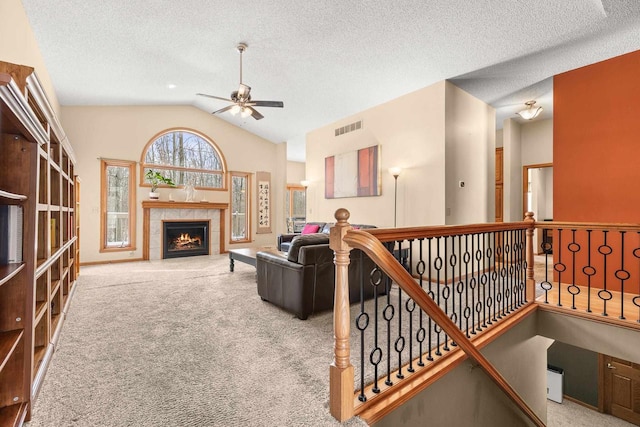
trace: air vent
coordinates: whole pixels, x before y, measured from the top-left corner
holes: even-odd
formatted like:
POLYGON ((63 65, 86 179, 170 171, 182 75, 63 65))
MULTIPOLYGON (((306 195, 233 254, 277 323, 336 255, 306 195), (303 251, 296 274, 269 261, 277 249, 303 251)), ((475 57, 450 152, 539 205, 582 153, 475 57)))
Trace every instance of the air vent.
POLYGON ((336 137, 353 131, 362 129, 362 120, 358 121, 335 129, 335 135, 336 137))

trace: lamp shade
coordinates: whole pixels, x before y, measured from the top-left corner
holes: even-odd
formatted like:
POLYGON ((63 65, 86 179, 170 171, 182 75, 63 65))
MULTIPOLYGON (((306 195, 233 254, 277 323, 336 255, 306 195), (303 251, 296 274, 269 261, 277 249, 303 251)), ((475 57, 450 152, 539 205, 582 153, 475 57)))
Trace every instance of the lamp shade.
POLYGON ((300 183, 305 189, 309 186, 310 182, 311 181, 306 180, 302 180, 300 183))
POLYGON ((401 168, 397 167, 393 167, 389 168, 389 173, 396 178, 400 175, 401 171, 401 168))
POLYGON ((523 110, 518 112, 517 114, 526 120, 532 120, 538 116, 543 110, 543 108, 541 107, 537 107, 535 106, 536 102, 532 100, 525 103, 527 107, 527 108, 523 110))

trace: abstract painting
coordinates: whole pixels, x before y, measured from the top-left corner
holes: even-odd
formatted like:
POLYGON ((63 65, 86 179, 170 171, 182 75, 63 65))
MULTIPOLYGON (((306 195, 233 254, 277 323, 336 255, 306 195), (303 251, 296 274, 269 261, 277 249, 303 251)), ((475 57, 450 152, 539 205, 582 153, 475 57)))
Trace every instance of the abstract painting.
POLYGON ((332 156, 325 158, 325 198, 330 199, 337 198, 379 196, 381 193, 380 170, 380 146, 376 145, 354 151, 332 156))

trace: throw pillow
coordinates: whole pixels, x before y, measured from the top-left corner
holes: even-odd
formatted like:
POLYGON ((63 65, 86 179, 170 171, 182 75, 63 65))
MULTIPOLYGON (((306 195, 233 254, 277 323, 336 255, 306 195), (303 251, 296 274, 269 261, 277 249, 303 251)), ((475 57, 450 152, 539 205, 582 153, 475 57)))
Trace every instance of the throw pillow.
POLYGON ((320 227, 319 225, 315 224, 306 224, 303 229, 301 233, 302 234, 304 235, 307 234, 317 233, 320 227))

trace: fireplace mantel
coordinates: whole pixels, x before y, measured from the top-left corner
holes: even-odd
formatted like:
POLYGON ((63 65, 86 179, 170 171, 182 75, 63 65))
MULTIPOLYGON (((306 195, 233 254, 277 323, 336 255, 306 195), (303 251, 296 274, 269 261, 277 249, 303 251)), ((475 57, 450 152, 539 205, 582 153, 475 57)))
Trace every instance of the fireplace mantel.
POLYGON ((229 203, 199 202, 171 201, 146 200, 142 201, 143 213, 143 249, 142 258, 146 260, 150 260, 150 250, 151 218, 151 209, 174 210, 172 209, 181 210, 185 209, 200 210, 219 210, 219 252, 222 253, 226 252, 225 246, 225 213, 229 206, 229 203))

